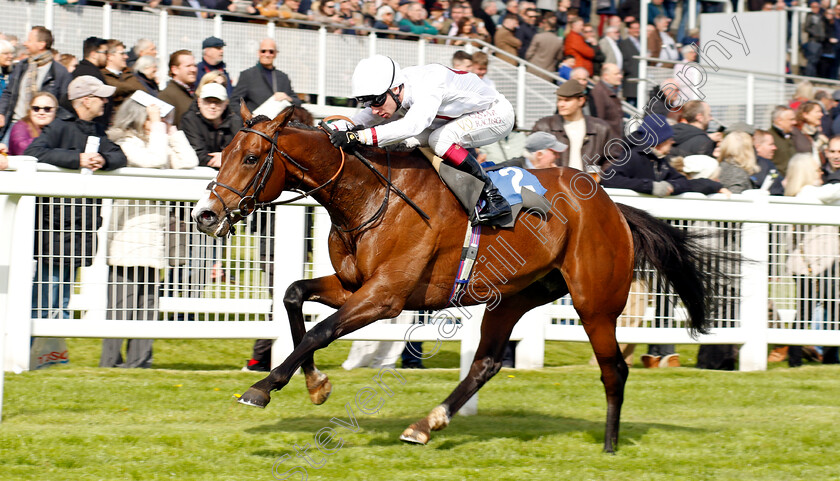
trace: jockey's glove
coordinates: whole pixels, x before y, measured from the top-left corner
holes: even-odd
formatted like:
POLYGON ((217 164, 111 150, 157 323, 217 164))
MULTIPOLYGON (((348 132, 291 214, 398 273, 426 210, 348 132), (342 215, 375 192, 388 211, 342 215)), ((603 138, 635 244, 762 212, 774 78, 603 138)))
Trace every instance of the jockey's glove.
POLYGON ((337 130, 330 133, 330 141, 335 147, 346 150, 353 150, 360 142, 359 133, 355 131, 341 131, 337 130))

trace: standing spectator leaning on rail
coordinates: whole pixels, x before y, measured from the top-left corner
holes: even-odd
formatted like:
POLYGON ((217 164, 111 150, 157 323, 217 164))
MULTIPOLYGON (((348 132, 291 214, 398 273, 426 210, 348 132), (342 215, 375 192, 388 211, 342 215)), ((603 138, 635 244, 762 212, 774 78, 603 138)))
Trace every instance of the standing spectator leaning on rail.
MULTIPOLYGON (((811 321, 811 329, 828 329, 837 330, 840 319, 840 301, 837 294, 840 283, 837 279, 840 274, 840 239, 836 226, 804 226, 794 226, 786 263, 787 271, 796 278, 798 300, 796 317, 799 329, 808 329, 804 322, 811 321)), ((801 153, 792 157, 789 163, 786 179, 785 195, 825 204, 840 205, 840 184, 822 184, 822 171, 818 157, 808 153, 801 153)), ((790 367, 802 366, 803 346, 790 346, 788 351, 790 367)), ((838 364, 838 347, 823 348, 822 363, 838 364)))
MULTIPOLYGON (((153 321, 158 319, 158 296, 162 270, 168 267, 167 230, 170 223, 169 206, 162 202, 118 199, 114 201, 108 232, 108 250, 106 258, 109 266, 107 316, 110 320, 153 321)), ((113 127, 107 131, 108 138, 121 148, 127 159, 127 165, 131 167, 166 169, 185 169, 197 167, 197 156, 183 133, 161 120, 160 107, 156 105, 144 106, 132 98, 125 100, 115 117, 113 127)), ((124 358, 121 352, 122 339, 104 339, 99 367, 149 368, 152 362, 152 339, 128 339, 124 358)))
POLYGON ((58 109, 58 101, 53 95, 47 92, 39 92, 32 97, 27 115, 13 126, 10 133, 9 146, 9 153, 12 155, 21 155, 32 142, 36 138, 40 135, 43 129, 55 120, 58 109))
POLYGON ((295 93, 288 75, 274 67, 277 51, 277 47, 274 39, 266 38, 260 42, 258 52, 258 61, 256 65, 241 72, 238 81, 231 98, 231 105, 238 111, 240 100, 244 100, 248 109, 252 112, 270 98, 278 102, 285 101, 297 107, 301 107, 301 101, 295 93))
MULTIPOLYGON (((75 269, 83 265, 91 265, 94 253, 95 233, 100 224, 99 211, 100 201, 93 199, 51 199, 37 198, 36 203, 35 238, 34 255, 37 265, 33 286, 32 307, 32 318, 50 318, 53 312, 64 311, 58 317, 70 318, 67 310, 75 269)), ((126 165, 126 158, 121 149, 107 138, 101 125, 92 121, 103 113, 108 98, 116 90, 90 75, 73 79, 68 88, 68 96, 74 111, 61 110, 57 118, 29 146, 23 154, 35 157, 41 162, 69 169, 112 170, 126 165), (92 137, 98 139, 99 145, 97 152, 87 152, 92 137)))
POLYGON ((437 35, 439 31, 426 20, 427 14, 421 3, 417 2, 412 2, 408 7, 406 11, 406 18, 405 18, 399 22, 399 26, 404 28, 407 27, 411 33, 420 34, 437 35))
POLYGON ((226 66, 224 60, 224 48, 226 45, 222 39, 212 36, 205 39, 202 43, 202 60, 196 65, 197 71, 195 82, 198 84, 204 75, 212 71, 219 70, 224 73, 229 82, 227 88, 228 97, 230 97, 233 91, 232 81, 230 81, 231 77, 226 70, 226 66))
POLYGON ((52 50, 53 36, 50 30, 42 26, 36 26, 31 29, 24 44, 29 55, 26 61, 21 61, 13 68, 8 81, 0 96, 0 141, 5 141, 10 131, 12 124, 26 115, 32 96, 39 91, 49 92, 59 99, 66 92, 71 76, 63 66, 54 60, 52 50))
POLYGON ((170 81, 160 94, 159 98, 163 101, 175 107, 174 121, 175 125, 181 128, 181 120, 183 116, 190 108, 195 97, 194 89, 196 84, 197 70, 194 57, 189 50, 178 50, 171 54, 169 60, 169 73, 170 81))

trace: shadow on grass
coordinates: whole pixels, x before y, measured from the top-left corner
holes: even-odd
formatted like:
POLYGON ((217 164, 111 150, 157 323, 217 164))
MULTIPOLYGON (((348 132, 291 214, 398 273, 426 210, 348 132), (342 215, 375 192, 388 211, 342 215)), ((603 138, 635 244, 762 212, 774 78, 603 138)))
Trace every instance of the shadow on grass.
MULTIPOLYGON (((445 430, 432 433, 429 449, 450 450, 465 444, 503 438, 528 441, 551 435, 571 433, 585 433, 597 444, 603 444, 605 423, 601 420, 597 421, 561 416, 551 416, 541 413, 508 410, 500 411, 489 410, 482 414, 468 417, 456 416, 445 430)), ((395 446, 404 444, 398 439, 403 430, 418 419, 405 417, 399 418, 368 418, 357 413, 356 420, 362 432, 374 437, 363 446, 395 446)), ((273 424, 268 424, 245 430, 250 434, 264 434, 282 432, 298 432, 315 434, 323 427, 337 427, 326 417, 287 418, 273 424)), ((620 443, 625 445, 638 442, 652 429, 668 431, 701 432, 705 429, 669 424, 630 422, 622 422, 620 443)), ((276 457, 279 453, 272 451, 258 451, 254 455, 276 457)))

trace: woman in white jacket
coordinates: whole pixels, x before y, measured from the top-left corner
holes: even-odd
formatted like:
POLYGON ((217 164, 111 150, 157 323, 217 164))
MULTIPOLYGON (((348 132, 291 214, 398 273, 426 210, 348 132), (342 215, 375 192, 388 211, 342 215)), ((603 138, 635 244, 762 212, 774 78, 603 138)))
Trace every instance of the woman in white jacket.
MULTIPOLYGON (((795 226, 786 264, 789 273, 796 278, 798 292, 797 321, 808 320, 814 322, 814 328, 818 328, 835 330, 840 328, 840 300, 837 295, 840 285, 837 280, 840 269, 840 235, 836 226, 795 226), (821 326, 816 325, 821 318, 821 326)), ((809 153, 795 154, 789 162, 785 182, 785 195, 808 200, 817 203, 840 205, 840 184, 823 184, 821 167, 818 158, 809 153)), ((824 347, 822 363, 831 364, 838 363, 838 347, 824 347)), ((791 346, 788 352, 790 367, 801 365, 801 347, 791 346)))
MULTIPOLYGON (((169 225, 169 207, 165 202, 128 200, 115 200, 108 230, 108 248, 107 261, 109 266, 108 319, 120 320, 149 321, 157 320, 158 290, 163 269, 167 266, 167 233, 169 225)), ((152 105, 146 107, 129 98, 119 110, 107 136, 125 152, 129 167, 190 169, 198 165, 197 156, 183 133, 162 121, 159 107, 152 105)), ((152 339, 129 339, 124 362, 121 353, 122 339, 105 339, 99 367, 150 367, 152 360, 152 339)))

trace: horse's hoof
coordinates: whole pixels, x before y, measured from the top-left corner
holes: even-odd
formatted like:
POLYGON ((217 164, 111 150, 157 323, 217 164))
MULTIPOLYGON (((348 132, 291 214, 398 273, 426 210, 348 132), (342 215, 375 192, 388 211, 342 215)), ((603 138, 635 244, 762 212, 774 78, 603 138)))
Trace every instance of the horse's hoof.
POLYGON ((327 401, 330 395, 332 390, 332 386, 328 379, 327 380, 326 375, 322 382, 316 386, 308 389, 309 391, 311 402, 316 405, 320 405, 327 401))
POLYGON ((247 390, 238 400, 239 403, 250 406, 265 408, 270 401, 270 394, 252 387, 247 390))
POLYGON ((429 434, 415 429, 409 426, 400 436, 400 440, 405 442, 415 444, 426 445, 430 439, 429 434))

